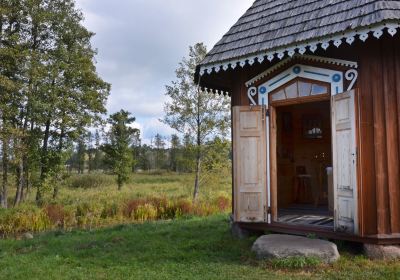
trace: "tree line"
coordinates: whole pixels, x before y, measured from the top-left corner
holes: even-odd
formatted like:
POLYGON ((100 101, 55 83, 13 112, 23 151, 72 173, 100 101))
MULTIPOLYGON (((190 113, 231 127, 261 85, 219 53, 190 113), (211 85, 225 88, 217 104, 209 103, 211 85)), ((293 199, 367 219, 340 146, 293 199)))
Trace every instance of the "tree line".
POLYGON ((152 144, 142 144, 139 130, 131 128, 135 119, 130 112, 122 110, 103 119, 107 111, 105 106, 112 87, 96 73, 95 59, 96 51, 90 43, 94 34, 83 26, 83 14, 76 8, 74 0, 2 0, 0 7, 0 163, 1 172, 0 206, 6 208, 12 205, 16 206, 25 200, 28 193, 34 192, 37 205, 44 204, 44 193, 51 193, 53 198, 57 198, 60 186, 73 168, 79 173, 101 170, 116 174, 119 190, 129 178, 130 173, 141 170, 168 170, 176 172, 195 172, 194 199, 196 199, 201 185, 209 174, 223 168, 229 168, 230 143, 226 138, 230 130, 229 101, 227 97, 203 93, 193 79, 196 65, 200 63, 207 51, 203 43, 190 47, 189 56, 183 59, 176 71, 176 80, 166 87, 165 117, 161 120, 178 132, 167 140, 157 134, 152 144), (16 186, 14 198, 9 192, 12 186, 16 186))
MULTIPOLYGON (((181 137, 177 133, 167 137, 157 133, 149 144, 143 144, 138 129, 132 135, 126 154, 131 154, 131 160, 127 165, 129 169, 128 173, 152 172, 165 171, 180 173, 191 173, 195 172, 196 146, 193 137, 187 134, 181 137)), ((99 172, 108 172, 112 171, 112 163, 106 150, 108 145, 113 146, 108 141, 107 136, 102 137, 97 129, 94 133, 90 132, 86 133, 77 143, 66 162, 66 168, 69 173, 88 174, 99 172)), ((216 136, 204 144, 207 151, 207 155, 204 160, 204 166, 206 171, 216 171, 217 167, 226 168, 230 168, 231 148, 231 141, 216 136)))
POLYGON ((0 129, 2 177, 0 192, 0 202, 2 207, 8 207, 9 187, 14 180, 17 187, 13 205, 19 204, 30 190, 35 187, 37 204, 43 203, 43 192, 47 189, 52 189, 53 197, 57 196, 60 179, 68 151, 84 132, 85 128, 100 123, 102 114, 106 113, 105 104, 110 91, 110 85, 101 79, 96 72, 95 59, 96 52, 90 42, 93 34, 82 25, 83 15, 76 7, 73 0, 2 0, 0 11, 0 129))

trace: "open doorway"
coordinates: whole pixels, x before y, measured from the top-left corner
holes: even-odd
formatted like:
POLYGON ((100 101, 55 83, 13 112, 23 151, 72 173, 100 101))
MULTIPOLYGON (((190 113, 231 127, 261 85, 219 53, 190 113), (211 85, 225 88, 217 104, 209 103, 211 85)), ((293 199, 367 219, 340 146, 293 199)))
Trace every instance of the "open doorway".
POLYGON ((278 222, 307 226, 313 226, 333 228, 334 224, 333 214, 334 208, 333 180, 332 175, 332 147, 331 114, 330 100, 328 100, 280 106, 276 106, 276 135, 277 167, 277 196, 278 222))

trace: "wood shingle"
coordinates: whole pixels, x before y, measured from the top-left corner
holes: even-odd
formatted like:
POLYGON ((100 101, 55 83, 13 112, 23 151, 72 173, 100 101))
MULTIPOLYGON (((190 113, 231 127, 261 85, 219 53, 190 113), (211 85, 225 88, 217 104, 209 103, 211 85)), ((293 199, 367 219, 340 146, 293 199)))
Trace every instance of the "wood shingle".
POLYGON ((400 1, 366 0, 256 0, 253 5, 223 37, 208 54, 201 65, 213 64, 250 55, 268 51, 287 46, 299 44, 311 40, 354 30, 393 20, 400 21, 400 1))

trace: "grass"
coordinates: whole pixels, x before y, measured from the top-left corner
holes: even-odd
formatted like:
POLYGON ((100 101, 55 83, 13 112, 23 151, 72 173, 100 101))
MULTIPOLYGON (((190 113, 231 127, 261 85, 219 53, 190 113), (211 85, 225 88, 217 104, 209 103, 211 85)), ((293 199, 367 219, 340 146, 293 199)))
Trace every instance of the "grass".
POLYGON ((400 262, 371 261, 362 256, 359 251, 351 250, 342 243, 337 243, 342 257, 339 262, 333 265, 325 265, 314 259, 302 258, 294 258, 272 261, 258 261, 249 251, 255 239, 237 240, 232 238, 229 231, 228 216, 222 209, 229 209, 230 201, 219 198, 229 197, 231 189, 230 176, 214 177, 202 186, 199 206, 190 205, 193 186, 193 175, 163 174, 135 174, 122 191, 118 191, 111 175, 95 174, 96 180, 91 181, 90 177, 75 176, 60 189, 60 194, 57 200, 51 200, 51 192, 46 194, 47 205, 42 208, 35 207, 33 192, 25 204, 15 209, 0 210, 0 226, 4 228, 8 227, 10 231, 22 232, 28 228, 34 232, 35 238, 31 240, 18 240, 18 235, 14 238, 0 240, 0 279, 311 279, 400 279, 400 262), (71 220, 70 224, 79 226, 49 231, 56 228, 53 222, 59 218, 71 220), (177 215, 176 211, 191 213, 190 215, 177 215))
MULTIPOLYGON (((100 202, 119 201, 130 198, 141 198, 150 196, 154 196, 172 198, 191 198, 192 196, 194 181, 194 174, 186 174, 166 173, 161 175, 157 175, 142 173, 132 175, 130 181, 125 185, 121 191, 118 191, 113 176, 101 174, 95 174, 94 176, 102 177, 103 181, 109 182, 108 184, 93 188, 69 188, 67 187, 61 188, 57 202, 64 205, 68 205, 85 201, 96 201, 100 202)), ((221 176, 215 178, 202 186, 199 199, 204 200, 211 199, 219 195, 225 195, 230 193, 231 189, 231 176, 221 176)), ((32 202, 34 199, 34 193, 29 198, 32 202)), ((46 197, 49 201, 51 193, 46 197)))
POLYGON ((204 216, 229 211, 231 207, 230 189, 231 185, 230 176, 215 176, 201 187, 201 195, 196 203, 192 202, 193 174, 174 174, 170 173, 154 174, 133 174, 129 182, 120 192, 116 189, 115 176, 100 174, 72 175, 60 188, 58 199, 52 199, 50 186, 48 191, 44 193, 45 204, 41 207, 35 206, 34 192, 30 193, 26 202, 16 208, 8 209, 0 209, 0 235, 9 237, 29 231, 40 232, 60 228, 69 230, 75 228, 96 228, 124 223, 141 222, 150 220, 173 219, 191 215, 204 216))
POLYGON ((361 256, 355 256, 346 252, 341 252, 343 257, 339 262, 331 266, 313 263, 306 269, 296 266, 285 266, 281 264, 272 267, 270 263, 256 260, 249 250, 254 239, 236 240, 230 236, 227 216, 221 214, 208 217, 152 222, 139 225, 122 225, 110 228, 87 231, 75 230, 71 232, 60 231, 38 235, 33 240, 0 240, 0 279, 311 279, 400 279, 400 262, 378 262, 368 260, 361 256))

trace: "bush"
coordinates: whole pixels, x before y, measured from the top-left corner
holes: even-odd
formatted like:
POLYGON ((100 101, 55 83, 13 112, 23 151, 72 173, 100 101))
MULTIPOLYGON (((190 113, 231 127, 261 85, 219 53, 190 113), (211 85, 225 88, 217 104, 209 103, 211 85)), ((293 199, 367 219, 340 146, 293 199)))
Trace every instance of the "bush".
POLYGON ((135 200, 131 200, 126 203, 123 211, 123 215, 128 218, 132 218, 132 215, 133 217, 135 211, 137 210, 139 206, 143 205, 145 203, 143 199, 137 199, 135 200))
POLYGON ((27 231, 36 232, 44 231, 52 229, 52 224, 50 220, 44 210, 33 206, 29 207, 24 206, 16 209, 12 209, 4 210, 0 211, 0 232, 4 235, 2 236, 7 236, 11 234, 27 232, 27 231))
POLYGON ((148 204, 147 203, 143 205, 139 205, 135 211, 134 212, 134 219, 137 221, 142 221, 140 222, 156 220, 158 212, 156 207, 152 206, 154 205, 148 204))
POLYGON ((123 202, 108 202, 94 201, 65 206, 56 203, 46 205, 41 208, 34 206, 23 206, 13 209, 6 209, 0 210, 0 232, 6 236, 13 234, 25 232, 34 232, 55 229, 92 228, 97 226, 110 225, 121 222, 129 222, 134 221, 141 222, 157 220, 175 219, 185 216, 207 216, 225 211, 230 208, 231 203, 229 198, 223 196, 219 196, 211 201, 199 201, 195 203, 188 199, 182 198, 151 197, 134 199, 123 202))
POLYGON ((228 198, 224 196, 218 196, 215 203, 218 207, 221 212, 223 212, 231 208, 232 202, 231 204, 231 199, 228 198))
POLYGON ((119 216, 120 214, 120 208, 118 204, 117 203, 113 203, 109 205, 104 205, 101 215, 101 218, 104 219, 111 218, 115 218, 119 216))
POLYGON ((64 212, 64 208, 62 205, 52 204, 50 205, 45 206, 44 210, 49 219, 52 224, 57 226, 60 227, 64 227, 64 218, 65 214, 64 212))
POLYGON ((108 175, 102 174, 84 174, 82 175, 75 175, 70 177, 67 181, 67 186, 71 188, 82 188, 87 189, 104 187, 115 184, 114 177, 108 175))
POLYGON ((101 205, 94 203, 84 203, 79 205, 78 204, 75 215, 76 216, 77 226, 84 228, 87 227, 92 228, 92 227, 100 224, 101 217, 102 213, 102 209, 101 205))

